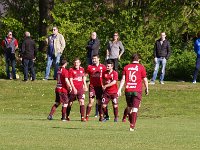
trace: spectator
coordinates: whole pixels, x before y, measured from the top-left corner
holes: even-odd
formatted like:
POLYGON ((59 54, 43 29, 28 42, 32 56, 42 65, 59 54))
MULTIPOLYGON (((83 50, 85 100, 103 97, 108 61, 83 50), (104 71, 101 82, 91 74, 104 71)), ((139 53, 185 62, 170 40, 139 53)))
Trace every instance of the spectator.
POLYGON ((124 84, 125 82, 125 93, 128 110, 130 126, 130 131, 134 131, 137 118, 137 113, 139 109, 140 104, 142 99, 142 82, 144 82, 145 90, 147 96, 148 92, 148 81, 146 75, 146 71, 143 65, 139 64, 139 58, 138 54, 133 54, 132 59, 132 63, 125 66, 123 70, 122 77, 118 91, 118 95, 121 96, 121 91, 124 84))
POLYGON ((88 65, 91 65, 92 63, 92 56, 94 55, 98 55, 99 53, 100 46, 100 42, 97 36, 96 32, 92 32, 91 35, 90 41, 88 43, 86 48, 87 50, 87 61, 88 65))
POLYGON ((15 52, 18 47, 18 42, 13 36, 11 31, 9 31, 7 37, 2 41, 1 46, 2 44, 2 49, 4 50, 4 54, 6 63, 6 69, 7 79, 16 79, 16 61, 15 52), (10 71, 9 67, 11 65, 12 69, 12 73, 10 76, 10 71))
POLYGON ((118 61, 119 61, 121 57, 124 52, 124 47, 122 43, 119 39, 119 36, 117 32, 115 32, 113 36, 113 40, 111 41, 109 41, 107 49, 107 57, 105 58, 110 59, 114 62, 114 70, 117 71, 118 71, 118 61))
POLYGON ((170 56, 171 50, 169 41, 166 39, 166 35, 165 32, 162 32, 160 35, 160 39, 156 41, 154 48, 154 56, 155 66, 153 76, 151 81, 150 84, 154 85, 155 83, 155 82, 159 68, 160 63, 162 64, 162 68, 160 78, 160 84, 164 84, 163 79, 164 81, 165 71, 166 63, 170 56))
POLYGON ((57 27, 53 27, 53 34, 50 35, 46 40, 48 46, 47 53, 47 64, 46 69, 45 76, 44 80, 48 80, 49 78, 50 71, 52 63, 56 64, 55 65, 54 70, 54 77, 53 75, 54 80, 56 80, 56 76, 57 72, 59 66, 60 58, 64 50, 65 46, 65 40, 63 36, 63 35, 58 32, 58 28, 57 27))
POLYGON ((34 61, 36 58, 37 50, 35 42, 30 36, 30 32, 25 32, 25 38, 22 44, 22 56, 23 60, 24 76, 24 81, 27 81, 28 79, 28 72, 30 68, 30 70, 32 79, 30 80, 34 81, 35 80, 35 76, 34 61))
POLYGON ((197 35, 197 39, 195 39, 194 46, 194 50, 197 56, 196 60, 196 64, 193 77, 193 82, 195 85, 196 81, 200 67, 200 31, 197 35))

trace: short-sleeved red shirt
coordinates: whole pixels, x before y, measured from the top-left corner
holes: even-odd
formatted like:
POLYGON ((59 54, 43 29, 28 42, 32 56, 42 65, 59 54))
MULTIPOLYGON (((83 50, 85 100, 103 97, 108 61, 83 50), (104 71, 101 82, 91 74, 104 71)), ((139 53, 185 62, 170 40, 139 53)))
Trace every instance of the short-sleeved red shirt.
POLYGON ((142 82, 144 77, 145 79, 146 75, 146 71, 143 65, 142 65, 138 63, 133 63, 129 64, 124 67, 122 75, 125 75, 125 92, 141 92, 142 90, 142 82))
POLYGON ((90 86, 96 87, 97 86, 102 86, 102 74, 105 70, 106 72, 106 66, 102 64, 97 65, 99 66, 93 65, 89 65, 87 68, 86 73, 89 74, 90 78, 90 86))
MULTIPOLYGON (((110 74, 108 71, 103 72, 103 76, 102 74, 103 77, 104 85, 108 84, 115 80, 118 81, 118 73, 117 72, 113 70, 110 74)), ((116 84, 115 84, 111 86, 106 88, 105 91, 106 92, 112 94, 113 93, 117 93, 118 91, 117 81, 116 84)))
POLYGON ((62 67, 60 67, 57 72, 57 84, 55 90, 57 92, 67 93, 68 92, 67 89, 67 85, 65 79, 66 78, 68 78, 68 70, 62 67))
POLYGON ((83 85, 84 83, 83 79, 85 74, 84 69, 85 68, 81 67, 79 69, 75 69, 74 67, 72 68, 70 68, 69 71, 69 78, 72 78, 73 79, 73 83, 76 89, 78 90, 83 89, 83 85))

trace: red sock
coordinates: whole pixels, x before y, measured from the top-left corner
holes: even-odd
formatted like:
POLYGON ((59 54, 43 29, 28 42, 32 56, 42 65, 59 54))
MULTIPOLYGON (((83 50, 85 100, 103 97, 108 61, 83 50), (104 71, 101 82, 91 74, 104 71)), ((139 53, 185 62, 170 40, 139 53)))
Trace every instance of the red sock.
POLYGON ((84 117, 85 108, 84 105, 81 105, 80 108, 81 118, 84 117))
POLYGON ((52 114, 54 114, 56 110, 59 105, 54 104, 52 107, 49 115, 52 116, 54 115, 52 114))
POLYGON ((114 117, 117 118, 118 116, 118 107, 112 109, 114 109, 114 117))
POLYGON ((62 119, 66 119, 66 111, 67 107, 62 107, 62 119))
POLYGON ((123 119, 127 119, 126 118, 128 114, 128 108, 126 107, 124 111, 123 119))
POLYGON ((71 109, 71 106, 68 106, 66 111, 67 117, 69 117, 71 109))
POLYGON ((137 112, 133 112, 132 115, 132 120, 133 128, 134 128, 136 123, 137 117, 137 112))
POLYGON ((103 116, 102 107, 101 105, 98 105, 99 116, 102 117, 103 116))
POLYGON ((91 108, 93 107, 87 106, 86 113, 86 117, 88 117, 91 111, 91 108))

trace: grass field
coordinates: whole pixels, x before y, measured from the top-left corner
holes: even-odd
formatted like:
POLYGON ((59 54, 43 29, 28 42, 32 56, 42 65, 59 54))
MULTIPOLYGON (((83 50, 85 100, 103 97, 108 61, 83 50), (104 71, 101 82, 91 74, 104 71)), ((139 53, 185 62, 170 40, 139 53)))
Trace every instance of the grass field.
MULTIPOLYGON (((156 84, 150 86, 150 92, 149 96, 143 96, 142 106, 141 106, 135 132, 129 132, 129 122, 123 123, 122 124, 121 119, 125 105, 125 101, 124 96, 120 97, 119 102, 119 122, 115 123, 113 121, 113 113, 111 105, 109 103, 109 113, 111 118, 112 119, 104 123, 98 121, 98 119, 93 117, 94 111, 91 112, 91 117, 89 122, 80 122, 79 107, 77 102, 74 103, 70 118, 71 118, 71 122, 64 122, 60 121, 61 116, 60 107, 55 113, 54 120, 50 121, 46 119, 47 116, 54 101, 54 93, 55 81, 44 81, 38 80, 34 82, 29 82, 25 83, 19 80, 18 81, 2 80, 1 78, 0 82, 1 86, 0 91, 0 150, 9 149, 29 150, 36 149, 56 149, 91 150, 102 149, 106 150, 108 149, 123 150, 127 149, 132 150, 181 150, 200 149, 200 83, 194 84, 184 82, 165 82, 165 85, 156 84)), ((88 98, 86 98, 86 103, 88 102, 88 98)))

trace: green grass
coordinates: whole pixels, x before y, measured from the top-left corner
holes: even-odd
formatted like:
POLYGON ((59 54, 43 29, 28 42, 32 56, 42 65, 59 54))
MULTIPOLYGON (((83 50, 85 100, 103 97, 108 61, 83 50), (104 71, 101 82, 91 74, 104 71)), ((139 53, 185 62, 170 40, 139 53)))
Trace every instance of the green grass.
MULTIPOLYGON (((85 123, 80 122, 79 107, 77 102, 74 103, 71 114, 71 122, 64 122, 60 121, 61 115, 61 110, 60 106, 57 110, 53 121, 48 121, 46 118, 54 101, 54 93, 55 81, 39 81, 25 83, 21 81, 0 80, 1 87, 0 92, 0 150, 15 149, 23 150, 32 149, 78 149, 76 150, 85 149, 89 150, 102 149, 113 149, 118 150, 122 149, 147 150, 181 150, 200 149, 200 83, 195 84, 179 82, 165 82, 165 85, 156 84, 150 86, 150 91, 149 96, 143 96, 143 99, 136 126, 137 130, 134 132, 129 132, 129 122, 122 123, 121 120, 125 106, 125 101, 124 96, 120 97, 119 102, 119 123, 113 123, 113 113, 111 105, 109 103, 109 113, 111 118, 112 119, 105 123, 98 122, 98 118, 91 117, 94 115, 94 109, 91 113, 90 121, 85 123)), ((88 103, 88 98, 86 98, 86 103, 88 103)))

